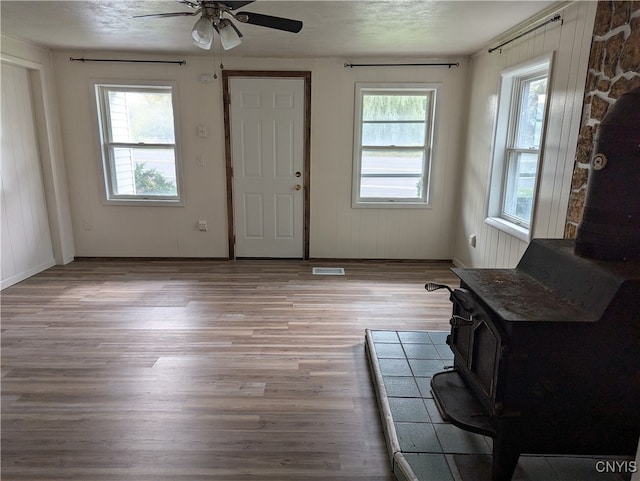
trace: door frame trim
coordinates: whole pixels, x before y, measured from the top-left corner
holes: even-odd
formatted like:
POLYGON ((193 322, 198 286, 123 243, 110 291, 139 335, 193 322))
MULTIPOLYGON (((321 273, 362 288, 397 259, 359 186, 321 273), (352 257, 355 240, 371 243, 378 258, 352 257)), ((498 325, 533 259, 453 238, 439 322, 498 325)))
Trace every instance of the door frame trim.
POLYGON ((303 138, 303 167, 304 171, 303 182, 304 201, 303 210, 303 260, 309 260, 310 208, 310 160, 311 148, 310 144, 311 114, 311 71, 265 71, 243 70, 222 70, 223 92, 224 122, 227 206, 228 246, 228 259, 235 260, 235 240, 233 202, 233 171, 231 147, 230 98, 229 81, 231 77, 248 78, 304 78, 304 115, 303 138))

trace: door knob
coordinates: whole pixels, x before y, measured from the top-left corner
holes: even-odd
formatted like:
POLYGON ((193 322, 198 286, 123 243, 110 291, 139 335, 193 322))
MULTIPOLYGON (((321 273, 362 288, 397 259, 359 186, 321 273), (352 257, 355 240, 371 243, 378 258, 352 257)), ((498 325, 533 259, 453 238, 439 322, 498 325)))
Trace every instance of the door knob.
POLYGON ((297 191, 301 190, 302 188, 302 186, 300 184, 296 184, 295 189, 297 191))

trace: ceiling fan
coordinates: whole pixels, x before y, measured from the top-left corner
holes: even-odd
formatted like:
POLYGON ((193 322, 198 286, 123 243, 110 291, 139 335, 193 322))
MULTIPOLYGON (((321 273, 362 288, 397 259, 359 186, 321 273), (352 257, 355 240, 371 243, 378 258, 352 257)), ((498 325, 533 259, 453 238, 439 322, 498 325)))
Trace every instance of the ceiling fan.
POLYGON ((196 0, 176 0, 187 6, 193 11, 139 15, 133 18, 150 17, 192 16, 201 15, 192 29, 192 37, 195 45, 206 50, 211 48, 214 36, 214 30, 219 34, 224 51, 238 46, 241 42, 242 34, 231 19, 244 23, 295 33, 299 32, 303 25, 302 21, 249 12, 236 12, 236 10, 256 1, 218 1, 196 0))

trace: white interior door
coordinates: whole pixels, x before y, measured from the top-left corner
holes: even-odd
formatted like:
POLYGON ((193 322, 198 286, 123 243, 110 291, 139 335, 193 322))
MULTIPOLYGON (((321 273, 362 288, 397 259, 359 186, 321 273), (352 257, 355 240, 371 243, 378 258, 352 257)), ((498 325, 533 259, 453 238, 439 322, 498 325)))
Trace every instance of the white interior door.
POLYGON ((235 248, 235 257, 303 258, 304 253, 304 171, 304 79, 292 78, 231 78, 229 84, 230 102, 235 248))

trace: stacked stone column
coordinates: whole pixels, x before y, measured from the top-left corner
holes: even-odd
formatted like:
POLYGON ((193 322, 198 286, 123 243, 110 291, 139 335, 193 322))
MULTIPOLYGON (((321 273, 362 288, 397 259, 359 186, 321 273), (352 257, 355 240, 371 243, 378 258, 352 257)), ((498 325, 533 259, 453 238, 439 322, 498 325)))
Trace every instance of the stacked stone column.
POLYGON ((586 82, 582 122, 579 135, 565 230, 565 238, 575 238, 577 226, 581 221, 587 186, 589 171, 589 165, 595 144, 595 136, 597 127, 609 109, 623 93, 640 86, 640 1, 607 1, 599 1, 597 10, 586 82))

